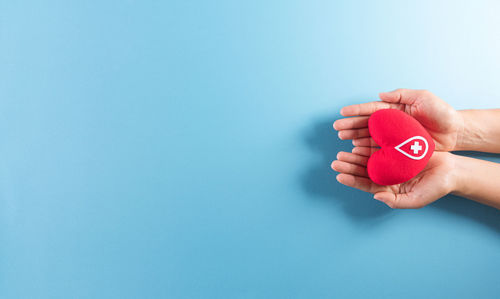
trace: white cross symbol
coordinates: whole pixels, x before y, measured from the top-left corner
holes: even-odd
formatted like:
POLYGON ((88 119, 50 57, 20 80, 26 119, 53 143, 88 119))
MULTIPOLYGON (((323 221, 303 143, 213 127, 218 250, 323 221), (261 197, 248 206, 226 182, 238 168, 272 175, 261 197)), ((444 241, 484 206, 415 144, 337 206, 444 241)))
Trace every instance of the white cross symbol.
POLYGON ((418 141, 415 141, 413 145, 411 145, 410 149, 413 150, 413 153, 416 154, 422 149, 422 146, 420 146, 418 141))

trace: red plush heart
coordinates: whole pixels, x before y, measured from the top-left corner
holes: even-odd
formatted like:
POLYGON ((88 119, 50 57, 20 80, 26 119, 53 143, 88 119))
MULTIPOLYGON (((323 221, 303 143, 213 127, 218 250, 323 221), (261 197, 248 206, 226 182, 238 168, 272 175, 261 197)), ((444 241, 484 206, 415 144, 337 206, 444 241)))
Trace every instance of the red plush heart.
POLYGON ((393 109, 384 109, 376 112, 371 115, 368 122, 369 131, 371 136, 381 149, 372 154, 368 161, 367 168, 368 174, 371 180, 376 183, 382 185, 392 185, 405 182, 416 176, 425 167, 435 148, 434 142, 429 134, 419 122, 407 114, 399 110, 393 109))

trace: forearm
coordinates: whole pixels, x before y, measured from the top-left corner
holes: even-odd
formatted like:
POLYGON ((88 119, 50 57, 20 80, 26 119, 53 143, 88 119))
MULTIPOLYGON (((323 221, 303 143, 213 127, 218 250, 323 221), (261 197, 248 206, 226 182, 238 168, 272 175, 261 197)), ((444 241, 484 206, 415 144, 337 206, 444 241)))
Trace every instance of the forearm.
POLYGON ((488 110, 466 110, 458 111, 463 121, 463 125, 459 133, 458 133, 456 146, 454 150, 461 151, 465 150, 489 152, 496 153, 500 153, 500 109, 492 109, 488 110))
POLYGON ((453 171, 455 180, 454 189, 452 193, 460 196, 465 197, 490 206, 500 209, 500 164, 482 160, 461 156, 455 155, 455 167, 453 171))

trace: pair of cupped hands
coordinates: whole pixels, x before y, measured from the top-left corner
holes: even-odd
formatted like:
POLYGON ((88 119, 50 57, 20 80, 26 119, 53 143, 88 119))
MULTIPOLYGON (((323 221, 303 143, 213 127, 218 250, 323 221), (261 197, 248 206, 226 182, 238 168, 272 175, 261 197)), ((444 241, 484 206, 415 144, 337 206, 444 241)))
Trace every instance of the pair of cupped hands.
POLYGON ((455 151, 463 133, 464 121, 459 112, 431 92, 424 90, 399 89, 394 91, 379 94, 380 101, 359 104, 347 106, 341 109, 341 115, 347 117, 334 121, 333 128, 338 131, 339 138, 343 140, 352 140, 354 147, 351 152, 339 152, 336 160, 332 162, 331 168, 339 173, 336 179, 342 184, 374 194, 374 198, 385 203, 392 208, 420 208, 440 198, 453 191, 454 185, 453 171, 455 160, 449 151, 455 151), (417 176, 402 184, 387 186, 378 185, 369 179, 366 167, 369 156, 379 148, 370 135, 368 128, 368 120, 370 115, 379 109, 398 109, 408 114, 420 122, 432 137, 435 143, 435 150, 424 170, 420 172, 417 176))

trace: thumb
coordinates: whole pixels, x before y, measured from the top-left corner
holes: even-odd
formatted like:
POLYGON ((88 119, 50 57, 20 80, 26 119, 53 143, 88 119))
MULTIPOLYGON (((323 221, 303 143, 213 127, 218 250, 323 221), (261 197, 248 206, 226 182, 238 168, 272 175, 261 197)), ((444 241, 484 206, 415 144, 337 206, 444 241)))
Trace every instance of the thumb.
POLYGON ((395 90, 396 91, 384 92, 379 93, 379 97, 382 101, 394 103, 398 103, 400 100, 401 94, 395 90))
POLYGON ((379 98, 383 101, 393 103, 397 103, 406 104, 410 105, 414 103, 416 99, 420 96, 422 92, 426 92, 421 90, 405 89, 398 89, 389 92, 385 92, 379 93, 379 98))
POLYGON ((393 193, 385 191, 381 191, 383 192, 378 192, 374 194, 374 199, 375 199, 384 203, 390 207, 392 208, 396 208, 394 206, 395 198, 396 200, 396 195, 393 193))
POLYGON ((414 199, 411 193, 401 193, 397 194, 385 191, 375 193, 374 198, 375 199, 383 202, 390 207, 394 209, 411 209, 420 208, 426 205, 419 202, 414 199))

